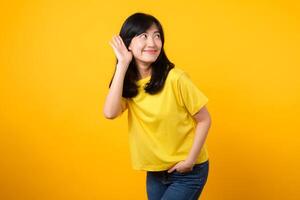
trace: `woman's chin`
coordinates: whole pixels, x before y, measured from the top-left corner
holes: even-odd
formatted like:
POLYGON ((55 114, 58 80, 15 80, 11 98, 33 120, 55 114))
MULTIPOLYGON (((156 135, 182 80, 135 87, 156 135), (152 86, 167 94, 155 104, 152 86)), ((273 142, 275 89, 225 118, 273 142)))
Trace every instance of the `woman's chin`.
POLYGON ((150 57, 142 59, 143 62, 155 62, 157 59, 156 55, 155 57, 150 57))

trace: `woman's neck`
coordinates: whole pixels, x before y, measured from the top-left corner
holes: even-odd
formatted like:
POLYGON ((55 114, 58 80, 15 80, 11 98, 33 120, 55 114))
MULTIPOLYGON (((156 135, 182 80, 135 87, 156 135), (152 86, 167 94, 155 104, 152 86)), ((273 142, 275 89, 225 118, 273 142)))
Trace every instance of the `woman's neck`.
POLYGON ((151 65, 138 65, 137 67, 139 75, 139 79, 141 79, 145 78, 149 76, 151 76, 152 72, 152 68, 151 65))

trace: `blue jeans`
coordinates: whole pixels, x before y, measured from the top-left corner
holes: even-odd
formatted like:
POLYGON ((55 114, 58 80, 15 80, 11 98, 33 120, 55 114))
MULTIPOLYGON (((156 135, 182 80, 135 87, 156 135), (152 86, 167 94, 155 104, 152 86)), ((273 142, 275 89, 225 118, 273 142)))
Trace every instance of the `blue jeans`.
POLYGON ((207 180, 209 168, 209 160, 199 164, 195 164, 192 171, 183 173, 181 173, 175 170, 171 173, 168 173, 167 170, 161 171, 147 171, 146 181, 146 185, 147 193, 148 200, 197 200, 201 193, 207 180))

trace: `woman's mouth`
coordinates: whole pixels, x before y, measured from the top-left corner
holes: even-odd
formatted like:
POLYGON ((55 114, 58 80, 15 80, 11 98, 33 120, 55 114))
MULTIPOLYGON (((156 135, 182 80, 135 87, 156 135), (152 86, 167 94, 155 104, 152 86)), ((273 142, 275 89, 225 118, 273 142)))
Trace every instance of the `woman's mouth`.
POLYGON ((144 50, 144 52, 151 54, 154 54, 158 51, 156 50, 144 50))

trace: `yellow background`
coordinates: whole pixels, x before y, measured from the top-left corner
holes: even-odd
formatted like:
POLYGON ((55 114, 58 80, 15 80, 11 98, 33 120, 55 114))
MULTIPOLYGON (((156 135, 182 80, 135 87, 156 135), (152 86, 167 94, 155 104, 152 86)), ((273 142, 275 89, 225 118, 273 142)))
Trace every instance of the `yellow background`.
POLYGON ((112 121, 105 119, 102 112, 104 101, 108 91, 108 84, 114 71, 115 57, 113 51, 108 42, 119 30, 126 17, 138 11, 154 14, 161 22, 165 32, 165 49, 168 56, 176 65, 189 73, 194 81, 209 99, 208 108, 212 117, 212 126, 207 139, 207 143, 210 159, 209 177, 201 198, 209 200, 267 200, 293 200, 300 199, 299 124, 300 81, 299 70, 300 25, 299 4, 295 1, 190 1, 158 1, 154 0, 110 1, 83 0, 79 1, 23 1, 1 3, 0 10, 1 19, 0 96, 0 200, 42 200, 89 199, 138 200, 146 199, 145 180, 145 172, 131 170, 127 132, 127 113, 121 117, 112 121))

